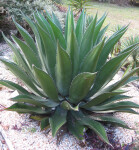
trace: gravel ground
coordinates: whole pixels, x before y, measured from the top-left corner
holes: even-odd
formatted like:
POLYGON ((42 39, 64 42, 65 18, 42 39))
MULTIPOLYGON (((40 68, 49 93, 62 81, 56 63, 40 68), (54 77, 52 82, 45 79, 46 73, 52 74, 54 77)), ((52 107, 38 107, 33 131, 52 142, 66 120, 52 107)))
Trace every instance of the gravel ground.
MULTIPOLYGON (((56 138, 52 138, 51 132, 45 131, 40 132, 40 128, 38 122, 32 121, 34 120, 29 119, 29 115, 18 114, 15 112, 2 111, 0 114, 0 127, 2 128, 15 150, 39 150, 37 149, 46 150, 88 150, 93 148, 87 147, 81 148, 78 143, 78 142, 73 136, 66 133, 63 138, 63 139, 58 147, 56 143, 57 143, 56 138)), ((138 137, 135 131, 133 130, 128 130, 121 128, 117 128, 113 130, 115 134, 115 139, 119 139, 120 143, 123 144, 131 143, 133 139, 135 141, 138 137)), ((15 91, 2 87, 0 90, 0 110, 11 105, 13 103, 9 99, 12 97, 16 96, 18 93, 15 91)), ((129 126, 135 129, 139 128, 139 116, 125 113, 116 113, 115 116, 121 119, 126 122, 129 126)), ((135 102, 139 104, 139 91, 137 87, 132 84, 131 84, 124 89, 128 90, 127 95, 132 96, 131 101, 135 102)), ((19 79, 18 81, 5 67, 1 62, 0 64, 0 79, 6 79, 19 83, 19 79)), ((9 56, 10 58, 12 54, 10 50, 7 46, 6 44, 1 44, 0 47, 0 52, 4 51, 3 55, 9 56)), ((121 72, 119 72, 116 76, 114 80, 114 81, 118 80, 121 76, 121 72)), ((0 149, 1 150, 2 148, 3 143, 0 142, 0 149)))

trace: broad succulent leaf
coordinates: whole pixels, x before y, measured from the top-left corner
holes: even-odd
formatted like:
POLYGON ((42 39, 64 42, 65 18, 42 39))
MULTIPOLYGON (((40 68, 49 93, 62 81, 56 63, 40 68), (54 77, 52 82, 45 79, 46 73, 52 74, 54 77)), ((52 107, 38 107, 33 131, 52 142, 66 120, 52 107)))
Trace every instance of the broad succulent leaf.
POLYGON ((120 127, 124 127, 125 128, 130 129, 125 122, 124 122, 117 118, 109 116, 96 116, 98 117, 93 117, 93 119, 98 121, 107 122, 111 123, 120 127))
POLYGON ((14 104, 8 108, 6 108, 6 110, 11 111, 15 111, 19 113, 24 113, 39 114, 46 114, 50 113, 51 110, 50 109, 46 110, 44 110, 40 107, 36 107, 28 105, 21 103, 16 103, 14 104))
POLYGON ((88 102, 84 105, 82 106, 85 108, 89 108, 93 106, 99 105, 101 103, 106 101, 107 99, 115 96, 123 93, 123 91, 115 91, 113 92, 107 92, 109 93, 105 92, 100 94, 93 95, 95 96, 89 98, 88 102))
POLYGON ((59 20, 56 15, 52 12, 52 15, 54 22, 58 27, 61 31, 62 33, 62 28, 59 20))
POLYGON ((43 90, 46 94, 46 96, 47 96, 54 101, 58 102, 59 101, 58 98, 58 93, 54 82, 52 78, 45 72, 34 66, 33 68, 38 81, 39 81, 40 84, 43 90))
POLYGON ((139 108, 139 105, 135 103, 128 101, 122 101, 124 102, 119 102, 112 104, 108 104, 100 106, 94 106, 90 108, 92 111, 99 111, 110 110, 114 109, 113 110, 121 109, 130 108, 139 108))
POLYGON ((27 87, 28 87, 35 92, 35 93, 40 95, 43 96, 43 95, 32 82, 30 79, 29 75, 28 77, 27 75, 22 69, 18 67, 19 66, 14 63, 7 60, 3 58, 0 58, 1 61, 8 67, 11 72, 12 72, 19 78, 24 82, 24 85, 25 83, 27 87))
POLYGON ((69 47, 67 47, 67 51, 71 59, 72 65, 72 70, 73 70, 72 74, 72 78, 78 74, 79 64, 79 49, 77 41, 76 36, 73 30, 72 29, 70 36, 69 34, 70 37, 67 42, 69 42, 69 47))
POLYGON ((57 54, 56 58, 57 64, 56 62, 56 66, 55 70, 56 68, 55 74, 56 72, 56 82, 58 90, 62 95, 67 96, 69 91, 70 84, 72 79, 72 67, 71 60, 69 56, 66 51, 62 49, 62 48, 58 43, 57 54))
POLYGON ((34 51, 34 53, 38 54, 35 42, 34 41, 30 34, 21 26, 13 19, 14 23, 16 26, 18 30, 26 42, 29 47, 34 51))
POLYGON ((104 45, 104 40, 96 46, 95 47, 94 46, 92 50, 88 52, 88 53, 84 59, 81 65, 80 73, 81 72, 93 72, 91 73, 95 72, 95 71, 99 57, 104 45))
POLYGON ((25 89, 19 85, 10 81, 6 80, 0 80, 0 84, 14 90, 16 90, 20 93, 22 94, 29 95, 29 92, 25 89))
POLYGON ((80 124, 78 120, 74 118, 74 117, 69 111, 67 118, 68 116, 67 121, 68 121, 67 124, 68 130, 76 137, 78 138, 76 139, 83 140, 84 131, 85 127, 81 124, 80 124))
POLYGON ((49 120, 52 131, 52 135, 55 136, 58 130, 66 123, 67 111, 68 110, 62 109, 59 107, 57 107, 52 117, 51 116, 49 120))
POLYGON ((81 43, 80 50, 80 62, 81 62, 87 53, 91 50, 93 43, 93 39, 94 31, 96 24, 97 19, 97 15, 96 14, 95 18, 91 23, 86 30, 81 43))
POLYGON ((84 12, 84 10, 83 10, 77 22, 76 28, 76 32, 75 30, 77 39, 79 46, 80 46, 82 40, 85 30, 85 20, 86 14, 84 12))
POLYGON ((56 56, 56 48, 54 44, 53 43, 53 42, 48 34, 38 25, 38 28, 40 35, 41 36, 44 47, 44 50, 47 68, 48 73, 51 74, 52 77, 55 78, 55 72, 56 56))
POLYGON ((72 103, 76 104, 78 103, 85 98, 91 87, 95 78, 96 74, 97 73, 89 73, 85 72, 87 73, 82 73, 76 76, 73 80, 70 87, 69 94, 69 99, 71 100, 68 100, 72 103), (84 88, 85 87, 87 88, 84 88))
POLYGON ((41 98, 36 96, 30 95, 21 95, 17 96, 13 98, 9 99, 15 102, 26 103, 35 105, 41 107, 54 107, 58 106, 58 103, 55 102, 51 100, 42 98, 40 99, 41 98))
POLYGON ((18 45, 24 54, 27 60, 27 62, 31 70, 33 64, 40 68, 41 68, 41 65, 38 58, 37 59, 36 55, 30 47, 29 47, 23 42, 19 39, 14 36, 12 36, 14 40, 16 43, 17 45, 18 43, 18 45), (33 57, 30 57, 31 56, 33 57))
POLYGON ((111 145, 109 142, 105 129, 102 124, 98 122, 93 119, 90 118, 85 116, 85 115, 81 113, 83 112, 75 112, 77 113, 73 112, 72 112, 76 119, 79 120, 79 121, 81 124, 86 126, 93 130, 103 141, 110 145, 111 145))

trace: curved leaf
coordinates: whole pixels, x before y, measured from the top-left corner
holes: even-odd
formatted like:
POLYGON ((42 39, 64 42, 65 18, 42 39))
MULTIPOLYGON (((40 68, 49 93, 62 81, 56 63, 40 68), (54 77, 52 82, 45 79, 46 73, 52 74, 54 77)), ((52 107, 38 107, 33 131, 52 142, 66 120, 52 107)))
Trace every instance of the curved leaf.
POLYGON ((60 22, 55 14, 52 12, 53 22, 54 20, 54 22, 61 31, 62 33, 62 28, 60 22))
POLYGON ((51 109, 47 110, 43 110, 42 108, 32 106, 20 103, 16 103, 14 104, 8 108, 6 108, 6 110, 11 111, 15 111, 19 113, 24 113, 39 114, 47 114, 51 112, 51 109))
POLYGON ((87 73, 82 73, 76 76, 73 80, 70 87, 69 93, 69 97, 70 101, 69 99, 70 102, 75 104, 80 102, 81 100, 85 98, 91 87, 93 83, 94 79, 96 75, 96 73, 89 73, 85 72, 87 73))
POLYGON ((29 63, 29 65, 31 69, 33 64, 40 68, 41 68, 41 64, 38 57, 36 55, 31 48, 26 45, 26 44, 16 37, 14 36, 12 36, 13 40, 17 43, 17 46, 18 44, 21 50, 24 54, 26 59, 27 59, 28 65, 29 63))
POLYGON ((92 50, 88 52, 88 53, 84 59, 81 65, 80 73, 81 72, 95 72, 96 67, 99 57, 104 45, 104 40, 96 46, 95 47, 94 46, 92 50))
POLYGON ((43 90, 49 98, 57 102, 59 101, 58 98, 58 93, 54 82, 52 78, 46 73, 38 68, 34 66, 33 67, 33 68, 35 72, 36 77, 40 84, 43 90))
POLYGON ((88 117, 83 114, 81 113, 83 112, 72 112, 73 116, 78 120, 79 120, 79 124, 80 122, 81 124, 86 126, 93 130, 103 141, 110 145, 111 145, 109 142, 105 129, 100 123, 88 117))
POLYGON ((59 107, 57 107, 53 115, 52 114, 52 118, 51 116, 49 120, 52 131, 52 135, 55 136, 58 130, 66 123, 67 111, 68 110, 65 110, 59 107))
POLYGON ((80 62, 81 62, 87 53, 91 50, 93 43, 93 37, 96 23, 97 17, 97 15, 96 15, 94 20, 90 23, 89 27, 87 28, 82 40, 80 48, 80 62))
POLYGON ((68 43, 69 42, 68 46, 70 47, 67 47, 67 51, 70 56, 72 64, 73 74, 72 72, 72 77, 76 76, 78 72, 79 66, 79 49, 76 37, 74 31, 72 30, 70 35, 68 36, 70 36, 67 42, 68 43))
POLYGON ((0 80, 0 84, 14 90, 16 90, 20 93, 22 94, 29 95, 30 93, 25 89, 19 85, 7 80, 0 80))
POLYGON ((84 131, 85 127, 81 124, 80 124, 78 120, 73 117, 71 113, 68 113, 67 119, 67 123, 68 129, 72 134, 80 140, 83 140, 84 131))
POLYGON ((124 92, 122 91, 113 91, 115 92, 111 92, 105 93, 107 92, 103 93, 102 93, 98 95, 97 94, 92 97, 90 97, 88 102, 84 105, 83 104, 83 108, 90 108, 90 107, 98 105, 103 102, 107 101, 107 99, 112 97, 116 95, 122 94, 124 92))
POLYGON ((59 44, 58 45, 56 60, 56 69, 55 67, 56 71, 55 70, 56 78, 56 84, 59 92, 64 96, 68 95, 69 91, 69 89, 72 77, 72 66, 70 58, 68 54, 61 48, 59 44))
POLYGON ((90 95, 93 95, 95 93, 101 88, 108 84, 117 72, 121 66, 131 53, 131 51, 124 53, 114 58, 109 61, 104 65, 102 67, 98 72, 95 80, 94 85, 90 92, 90 95))
POLYGON ((129 108, 139 108, 139 105, 135 103, 128 101, 122 101, 124 102, 119 102, 112 104, 114 103, 100 106, 95 106, 91 107, 91 110, 94 111, 98 111, 111 110, 115 110, 129 108))
POLYGON ((18 30, 22 36, 24 40, 25 40, 27 44, 35 53, 35 54, 39 54, 38 53, 35 42, 34 41, 30 34, 21 26, 13 19, 14 23, 16 26, 18 30))
POLYGON ((48 73, 53 77, 54 80, 55 78, 55 72, 56 56, 56 47, 49 35, 38 25, 37 25, 39 32, 43 42, 45 53, 45 60, 47 68, 48 73))
POLYGON ((125 122, 124 122, 117 118, 109 116, 96 116, 98 117, 94 117, 92 118, 98 121, 107 122, 113 123, 111 124, 118 125, 120 127, 121 127, 125 128, 130 129, 125 122))
POLYGON ((0 58, 0 59, 9 69, 14 75, 21 79, 30 90, 37 94, 40 94, 38 95, 44 96, 36 87, 32 82, 31 78, 20 68, 14 63, 7 60, 3 58, 0 58))
POLYGON ((79 111, 79 105, 78 105, 74 107, 70 106, 72 105, 66 101, 63 101, 60 106, 64 109, 68 110, 79 111))
POLYGON ((83 10, 77 22, 76 29, 75 33, 76 31, 77 42, 78 40, 78 45, 80 46, 84 33, 85 29, 85 14, 84 10, 83 10))
POLYGON ((47 107, 55 107, 59 105, 58 103, 53 102, 53 101, 48 99, 44 99, 44 98, 31 95, 20 95, 18 96, 17 96, 13 98, 10 99, 10 100, 18 102, 22 102, 26 103, 31 104, 42 107, 44 106, 47 107))

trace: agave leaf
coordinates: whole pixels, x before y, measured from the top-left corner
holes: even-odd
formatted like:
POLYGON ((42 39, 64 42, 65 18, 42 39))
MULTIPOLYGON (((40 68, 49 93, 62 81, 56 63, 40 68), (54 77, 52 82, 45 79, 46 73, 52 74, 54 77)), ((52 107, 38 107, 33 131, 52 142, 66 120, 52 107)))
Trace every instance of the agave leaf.
POLYGON ((80 122, 81 124, 86 126, 93 130, 103 141, 110 145, 111 145, 109 142, 105 129, 101 124, 101 123, 98 122, 88 117, 83 114, 81 113, 83 112, 72 112, 72 113, 77 120, 79 120, 79 124, 80 122))
POLYGON ((85 29, 85 15, 84 10, 83 10, 77 22, 76 29, 75 33, 76 31, 77 42, 78 40, 78 45, 80 46, 84 33, 85 29))
POLYGON ((112 110, 114 109, 110 110, 98 111, 94 111, 92 112, 97 113, 100 114, 98 113, 103 114, 101 113, 105 114, 119 112, 126 113, 139 114, 139 113, 133 110, 133 109, 128 108, 124 108, 122 109, 112 110))
POLYGON ((45 61, 47 66, 47 70, 49 74, 52 74, 50 75, 54 78, 52 79, 55 79, 55 72, 56 56, 56 47, 53 42, 49 35, 38 25, 39 26, 37 26, 43 42, 45 51, 45 57, 46 57, 45 61))
POLYGON ((80 140, 83 140, 84 131, 85 127, 81 124, 80 124, 78 120, 74 118, 72 114, 69 112, 67 118, 67 122, 68 130, 76 137, 80 140))
POLYGON ((117 72, 121 66, 127 58, 131 53, 131 51, 124 53, 114 58, 109 61, 104 65, 102 67, 98 72, 95 80, 94 85, 89 94, 89 95, 93 95, 95 93, 102 87, 103 87, 108 84, 117 72))
POLYGON ((93 44, 93 39, 95 27, 97 18, 97 14, 95 17, 95 18, 91 23, 88 28, 87 28, 85 33, 82 39, 81 45, 80 48, 80 63, 82 60, 85 56, 91 49, 93 44))
POLYGON ((62 28, 59 20, 56 15, 52 12, 53 22, 54 20, 54 22, 61 31, 62 33, 62 28))
POLYGON ((99 57, 104 45, 104 41, 106 40, 104 40, 96 46, 95 47, 94 46, 92 50, 88 52, 88 53, 84 59, 81 65, 81 67, 80 72, 93 72, 91 73, 95 72, 96 67, 99 57))
POLYGON ((70 37, 67 42, 69 42, 69 47, 67 47, 67 51, 70 56, 72 64, 73 73, 72 74, 72 78, 77 75, 78 71, 79 63, 79 50, 77 40, 74 32, 72 29, 70 36, 70 37))
POLYGON ((55 75, 56 73, 56 82, 58 89, 58 90, 61 94, 65 96, 68 95, 69 91, 69 89, 72 77, 72 66, 70 58, 66 51, 62 49, 62 48, 59 44, 59 42, 57 48, 56 68, 55 75))
POLYGON ((38 53, 35 42, 34 41, 30 34, 21 26, 13 19, 13 21, 17 28, 20 33, 25 41, 26 41, 27 45, 33 50, 35 54, 39 54, 38 53))
POLYGON ((25 104, 20 103, 16 103, 14 104, 8 108, 6 108, 6 110, 11 111, 15 111, 19 113, 24 113, 39 114, 47 114, 51 112, 51 109, 47 110, 43 110, 42 108, 32 106, 25 104))
POLYGON ((130 108, 139 108, 139 105, 135 103, 128 101, 124 101, 122 102, 118 102, 113 104, 112 102, 112 104, 108 104, 100 106, 95 106, 91 107, 91 109, 89 110, 96 111, 113 110, 123 109, 130 108))
POLYGON ((42 96, 44 96, 36 87, 32 82, 29 76, 20 68, 14 63, 7 60, 3 58, 0 58, 0 59, 9 69, 14 75, 21 79, 24 83, 30 90, 34 92, 38 95, 38 94, 42 96))
POLYGON ((72 107, 71 104, 66 101, 64 101, 61 103, 61 107, 64 109, 68 110, 79 111, 79 105, 75 106, 76 107, 72 107))
POLYGON ((101 54, 99 58, 98 65, 97 66, 97 70, 96 68, 97 72, 106 62, 109 54, 112 50, 114 46, 120 39, 126 31, 127 30, 127 26, 123 29, 125 30, 119 30, 117 34, 112 35, 106 42, 101 54))
POLYGON ((53 101, 48 99, 44 99, 44 98, 31 95, 20 95, 18 96, 17 96, 13 98, 11 98, 12 101, 21 102, 22 102, 35 105, 37 106, 44 107, 44 106, 47 107, 55 107, 59 105, 58 103, 53 102, 53 101))
POLYGON ((46 69, 46 65, 44 59, 45 61, 44 56, 44 50, 42 42, 38 31, 37 28, 30 18, 26 16, 23 14, 23 16, 25 20, 29 25, 35 35, 36 43, 38 49, 38 53, 42 64, 42 67, 45 71, 46 69))
POLYGON ((84 99, 86 95, 89 91, 93 83, 94 79, 96 75, 96 73, 90 73, 84 72, 86 73, 82 73, 76 76, 73 80, 71 84, 69 92, 69 96, 70 102, 75 104, 79 103, 82 99, 84 99))
POLYGON ((7 37, 2 33, 2 34, 4 38, 4 39, 10 47, 16 56, 16 57, 18 60, 18 62, 19 60, 22 65, 24 69, 25 67, 25 69, 29 74, 30 72, 29 68, 25 60, 21 54, 19 50, 7 37))
MULTIPOLYGON (((70 11, 70 8, 67 14, 66 22, 65 29, 65 36, 66 42, 69 41, 71 32, 72 32, 73 29, 74 31, 74 22, 73 13, 74 12, 70 11)), ((67 46, 68 48, 68 45, 67 46)))
POLYGON ((108 24, 107 26, 106 26, 101 30, 100 31, 98 34, 97 39, 95 45, 97 45, 102 39, 105 33, 109 26, 108 24))
POLYGON ((66 49, 66 42, 63 35, 61 30, 57 27, 58 26, 54 24, 56 23, 52 23, 54 22, 49 18, 47 18, 49 23, 50 23, 51 26, 54 34, 55 36, 56 41, 60 41, 59 42, 63 49, 66 49))
POLYGON ((92 97, 91 96, 88 101, 84 106, 83 104, 83 108, 90 108, 90 107, 98 105, 103 102, 107 101, 107 99, 112 97, 123 93, 123 91, 116 91, 112 92, 108 92, 107 94, 107 92, 99 94, 100 95, 97 94, 92 97))
POLYGON ((34 17, 37 22, 42 29, 48 34, 49 34, 49 31, 46 25, 45 23, 44 25, 44 23, 40 17, 35 13, 34 12, 34 17))
POLYGON ((47 28, 51 36, 51 37, 56 44, 56 40, 52 29, 49 23, 48 22, 41 13, 37 12, 37 14, 43 22, 47 28))
POLYGON ((30 93, 25 89, 19 85, 7 80, 0 80, 0 84, 14 90, 16 90, 20 93, 22 94, 29 95, 30 93))
POLYGON ((89 118, 87 118, 83 120, 84 125, 85 125, 92 129, 103 141, 110 145, 111 145, 108 139, 105 129, 100 123, 89 118))
POLYGON ((3 36, 5 40, 10 47, 14 53, 18 61, 18 63, 19 61, 23 70, 24 68, 25 73, 26 71, 29 76, 30 74, 31 80, 32 78, 33 83, 37 84, 34 79, 34 76, 29 67, 24 58, 20 52, 20 51, 11 41, 7 39, 5 35, 3 33, 3 36))
POLYGON ((132 70, 132 71, 125 75, 122 79, 118 81, 114 84, 109 86, 109 87, 106 88, 107 91, 111 91, 115 90, 124 85, 130 82, 131 80, 131 83, 134 79, 138 79, 136 77, 134 78, 130 78, 131 76, 137 72, 139 72, 139 67, 132 70), (128 79, 129 79, 129 80, 128 81, 128 79))
POLYGON ((52 78, 45 72, 34 66, 33 67, 33 68, 35 72, 36 77, 40 84, 43 90, 49 98, 56 102, 60 101, 58 99, 58 93, 54 82, 52 78))
POLYGON ((134 48, 137 48, 138 43, 131 45, 123 50, 117 55, 119 55, 123 53, 127 52, 134 48))
POLYGON ((59 107, 57 107, 53 115, 52 114, 52 118, 51 116, 49 120, 52 131, 52 135, 55 136, 58 130, 66 123, 67 112, 68 111, 59 107))
POLYGON ((131 97, 124 95, 116 95, 116 96, 109 98, 103 102, 98 105, 103 105, 116 102, 122 100, 131 98, 131 97))
POLYGON ((36 65, 37 67, 41 68, 41 65, 38 58, 31 48, 29 47, 23 42, 16 37, 14 36, 11 37, 14 39, 14 40, 18 45, 24 54, 30 67, 31 68, 32 68, 32 64, 36 65))
POLYGON ((96 116, 98 117, 93 117, 94 120, 105 122, 109 122, 115 125, 119 125, 117 126, 121 127, 129 129, 132 129, 128 127, 126 123, 117 118, 109 116, 96 116))
POLYGON ((41 126, 40 124, 41 130, 43 130, 49 127, 49 118, 47 117, 41 120, 41 126))
POLYGON ((96 25, 93 37, 93 45, 95 45, 95 43, 98 37, 98 35, 103 24, 106 18, 107 14, 105 13, 99 20, 96 25))

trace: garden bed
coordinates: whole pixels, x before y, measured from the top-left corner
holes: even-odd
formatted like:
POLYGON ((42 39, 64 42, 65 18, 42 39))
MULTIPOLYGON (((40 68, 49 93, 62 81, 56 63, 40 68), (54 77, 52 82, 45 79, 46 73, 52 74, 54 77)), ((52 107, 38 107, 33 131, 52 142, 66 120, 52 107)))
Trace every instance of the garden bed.
MULTIPOLYGON (((41 131, 39 125, 39 123, 33 120, 29 119, 29 115, 19 114, 15 112, 3 111, 1 111, 0 116, 0 127, 6 136, 6 138, 5 142, 1 142, 0 146, 6 144, 6 140, 8 139, 15 150, 39 150, 37 149, 46 150, 65 150, 63 149, 76 150, 78 149, 83 150, 81 149, 86 150, 92 149, 92 146, 88 147, 86 146, 82 148, 78 141, 78 140, 68 133, 65 133, 61 141, 59 147, 57 144, 57 139, 52 137, 51 132, 51 130, 49 133, 49 129, 45 131, 41 131)), ((135 141, 138 140, 139 121, 139 117, 138 115, 123 113, 116 113, 115 116, 124 121, 132 128, 137 129, 135 130, 129 130, 121 128, 112 128, 112 132, 114 135, 115 141, 119 141, 123 146, 126 144, 130 144, 135 141)), ((9 100, 10 98, 15 96, 18 94, 17 92, 4 87, 3 86, 0 90, 0 110, 1 110, 6 107, 9 107, 12 103, 14 103, 9 100)), ((137 82, 133 83, 132 83, 125 87, 125 88, 128 92, 127 93, 128 96, 132 96, 131 101, 135 102, 139 105, 139 90, 137 86, 137 82)), ((4 79, 16 82, 16 83, 20 83, 20 81, 8 71, 2 63, 0 63, 0 79, 4 79)), ((7 57, 11 57, 12 53, 10 49, 8 48, 7 44, 4 43, 0 45, 0 52, 4 51, 2 54, 7 57)), ((113 81, 117 81, 122 76, 122 72, 120 71, 115 77, 113 81)), ((139 113, 139 110, 135 110, 138 111, 139 113)))

